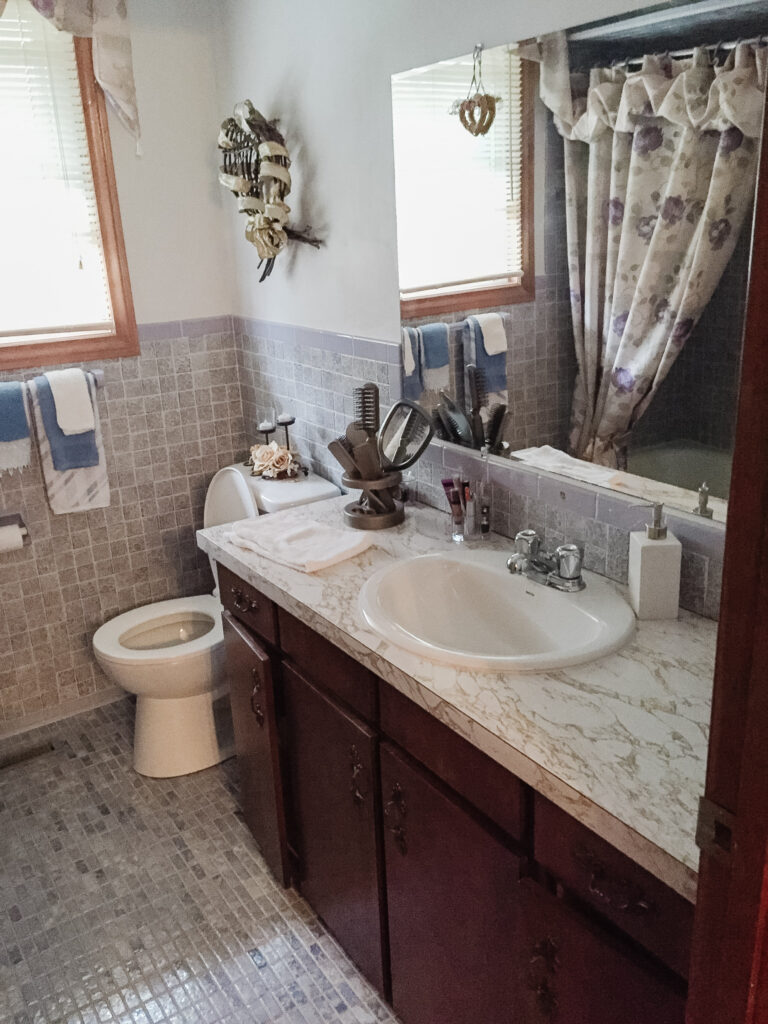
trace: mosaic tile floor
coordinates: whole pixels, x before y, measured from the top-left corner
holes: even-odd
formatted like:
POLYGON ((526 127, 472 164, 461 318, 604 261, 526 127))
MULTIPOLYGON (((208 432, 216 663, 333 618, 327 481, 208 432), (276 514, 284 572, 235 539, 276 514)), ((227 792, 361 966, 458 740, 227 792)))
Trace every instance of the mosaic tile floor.
POLYGON ((29 746, 53 746, 33 759, 0 769, 0 1021, 4 1024, 288 1024, 396 1022, 390 1011, 355 969, 301 898, 275 884, 237 814, 233 762, 176 780, 148 780, 132 772, 132 709, 127 700, 0 743, 0 764, 29 746))

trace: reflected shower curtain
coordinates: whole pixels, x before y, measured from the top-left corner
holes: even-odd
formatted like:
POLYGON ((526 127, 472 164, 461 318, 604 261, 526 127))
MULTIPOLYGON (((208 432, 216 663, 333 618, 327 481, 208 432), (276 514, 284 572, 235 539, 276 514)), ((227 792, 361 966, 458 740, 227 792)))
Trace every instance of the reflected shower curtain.
POLYGON ((573 327, 578 369, 573 403, 570 448, 580 458, 607 466, 623 465, 630 432, 652 400, 709 301, 731 255, 754 195, 768 56, 768 48, 740 43, 721 67, 714 67, 705 48, 695 50, 690 60, 648 55, 636 73, 619 67, 592 69, 588 85, 582 76, 568 76, 565 37, 559 34, 542 40, 541 97, 555 114, 555 124, 564 138, 567 217, 567 243, 573 327))

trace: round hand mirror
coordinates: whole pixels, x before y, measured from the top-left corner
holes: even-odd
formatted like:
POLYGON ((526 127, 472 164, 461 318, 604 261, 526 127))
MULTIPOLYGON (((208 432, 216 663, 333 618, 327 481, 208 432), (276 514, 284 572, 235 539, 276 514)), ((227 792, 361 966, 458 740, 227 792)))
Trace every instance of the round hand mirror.
POLYGON ((400 471, 413 465, 426 448, 434 433, 431 419, 425 410, 415 402, 403 399, 394 404, 385 418, 378 435, 378 450, 384 467, 390 470, 400 471))

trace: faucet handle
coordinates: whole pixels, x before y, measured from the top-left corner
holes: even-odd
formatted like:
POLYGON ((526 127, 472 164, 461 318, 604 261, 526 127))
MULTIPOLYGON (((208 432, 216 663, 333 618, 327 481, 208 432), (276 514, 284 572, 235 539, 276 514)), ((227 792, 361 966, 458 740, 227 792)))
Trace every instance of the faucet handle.
POLYGON ((569 580, 576 580, 580 579, 582 570, 582 553, 578 546, 572 543, 568 543, 559 546, 555 552, 557 563, 557 573, 562 579, 569 580))
POLYGON ((539 551, 540 545, 540 540, 535 530, 531 529, 525 529, 516 533, 515 540, 515 552, 528 558, 532 559, 536 557, 539 551))

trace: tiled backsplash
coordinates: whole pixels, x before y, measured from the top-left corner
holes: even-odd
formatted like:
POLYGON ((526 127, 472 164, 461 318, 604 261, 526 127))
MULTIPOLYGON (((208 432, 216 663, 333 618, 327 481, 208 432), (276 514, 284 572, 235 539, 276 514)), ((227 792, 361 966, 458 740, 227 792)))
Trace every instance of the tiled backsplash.
POLYGON ((327 450, 327 443, 342 433, 353 416, 352 390, 369 380, 379 384, 382 409, 387 407, 401 394, 401 362, 399 346, 370 340, 255 320, 234 318, 234 326, 237 345, 243 413, 246 431, 253 444, 257 439, 257 423, 266 416, 286 411, 297 417, 297 424, 291 428, 291 438, 298 450, 315 471, 338 482, 341 476, 340 466, 327 450))
MULTIPOLYGON (((370 379, 380 383, 383 408, 400 395, 400 351, 397 345, 259 321, 225 318, 146 325, 141 328, 141 357, 103 362, 106 387, 98 393, 112 496, 109 509, 56 517, 48 509, 39 466, 0 478, 0 512, 21 512, 30 529, 31 545, 20 551, 0 554, 0 732, 39 715, 53 717, 111 690, 90 652, 91 633, 106 619, 138 604, 210 590, 208 562, 196 549, 194 532, 201 524, 206 486, 217 469, 241 457, 257 439, 256 424, 268 414, 285 410, 298 417, 291 438, 315 470, 338 481, 341 471, 326 449, 327 442, 342 432, 352 414, 352 388, 370 379)), ((493 528, 510 537, 524 525, 537 528, 551 545, 566 538, 585 542, 587 566, 620 581, 626 578, 628 531, 641 525, 647 513, 629 507, 633 500, 557 479, 496 459, 481 461, 477 455, 435 442, 414 469, 417 496, 438 508, 446 508, 439 478, 454 469, 493 483, 493 528)), ((682 606, 712 617, 717 617, 724 532, 722 526, 673 516, 669 523, 684 544, 682 606)), ((3 375, 3 379, 33 376, 29 373, 3 375)))
MULTIPOLYGON (((460 473, 468 479, 491 483, 491 513, 493 530, 511 538, 522 528, 535 528, 549 548, 568 541, 585 545, 585 568, 623 583, 627 582, 629 531, 640 529, 649 517, 648 507, 638 507, 638 498, 616 494, 590 485, 542 473, 521 464, 494 457, 484 460, 476 453, 434 441, 418 463, 414 490, 418 499, 447 512, 446 500, 440 482, 443 477, 460 473)), ((725 529, 723 524, 671 512, 668 516, 669 528, 683 545, 680 603, 682 607, 713 619, 719 615, 725 529)))
MULTIPOLYGON (((21 512, 29 529, 31 544, 18 551, 0 554, 0 725, 96 697, 110 686, 91 656, 91 635, 106 619, 141 603, 209 591, 212 586, 207 560, 196 548, 194 532, 201 524, 206 484, 214 472, 245 449, 237 363, 230 319, 176 322, 141 328, 141 357, 99 362, 105 373, 105 387, 97 391, 111 492, 110 508, 56 517, 49 510, 35 449, 31 469, 0 476, 0 512, 21 512)), ((27 379, 39 371, 4 373, 2 379, 27 379)))

